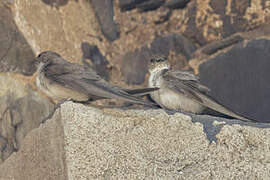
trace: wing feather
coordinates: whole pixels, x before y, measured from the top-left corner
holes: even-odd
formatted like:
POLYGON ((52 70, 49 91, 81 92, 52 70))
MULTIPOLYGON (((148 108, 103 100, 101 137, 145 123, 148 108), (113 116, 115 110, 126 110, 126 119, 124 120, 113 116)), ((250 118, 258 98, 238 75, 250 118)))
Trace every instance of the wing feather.
POLYGON ((197 102, 205 106, 214 110, 230 116, 233 117, 246 121, 255 121, 249 119, 230 110, 230 109, 219 103, 207 93, 210 91, 210 90, 199 82, 195 75, 190 72, 186 71, 168 71, 164 72, 163 77, 168 87, 174 91, 176 91, 197 102))
POLYGON ((199 83, 198 79, 196 77, 192 72, 188 71, 166 71, 163 75, 163 77, 168 84, 168 87, 175 91, 177 91, 185 95, 185 96, 201 103, 203 103, 203 101, 198 94, 205 94, 210 91, 208 88, 199 83))
POLYGON ((111 98, 116 98, 132 102, 150 105, 153 103, 148 103, 137 97, 131 95, 126 92, 120 88, 118 88, 110 84, 100 77, 94 70, 89 68, 87 69, 83 66, 78 64, 74 64, 67 61, 59 57, 58 59, 54 59, 54 61, 50 63, 44 68, 44 72, 46 77, 51 80, 51 83, 57 83, 68 88, 72 89, 85 94, 94 99, 111 98))

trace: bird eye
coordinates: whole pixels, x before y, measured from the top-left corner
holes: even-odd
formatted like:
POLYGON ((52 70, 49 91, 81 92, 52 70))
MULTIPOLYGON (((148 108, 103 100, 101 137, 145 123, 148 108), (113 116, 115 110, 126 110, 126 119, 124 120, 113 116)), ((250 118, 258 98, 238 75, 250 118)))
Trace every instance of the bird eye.
POLYGON ((153 63, 154 61, 153 57, 152 59, 151 57, 150 62, 153 63))

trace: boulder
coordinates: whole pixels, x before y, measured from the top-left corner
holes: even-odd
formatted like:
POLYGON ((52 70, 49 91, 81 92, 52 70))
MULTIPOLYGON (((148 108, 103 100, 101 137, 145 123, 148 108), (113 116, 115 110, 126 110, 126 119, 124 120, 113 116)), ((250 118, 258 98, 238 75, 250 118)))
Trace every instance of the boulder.
POLYGON ((199 66, 199 76, 201 82, 211 89, 210 94, 223 104, 231 109, 244 115, 250 118, 255 119, 261 122, 270 122, 269 110, 270 102, 269 103, 270 95, 270 86, 268 82, 268 78, 270 74, 269 70, 270 64, 269 60, 270 56, 270 40, 267 38, 260 38, 246 42, 240 42, 235 44, 229 49, 225 51, 222 51, 211 56, 199 66))
POLYGON ((143 179, 147 178, 156 179, 219 179, 229 177, 233 179, 267 179, 270 175, 268 170, 270 157, 269 146, 270 125, 260 123, 244 123, 238 120, 230 120, 208 116, 188 115, 177 113, 173 115, 167 115, 162 109, 131 109, 126 111, 118 109, 99 109, 78 104, 67 102, 58 109, 52 118, 38 128, 30 132, 26 137, 21 149, 16 153, 12 154, 0 167, 0 178, 5 179, 105 179, 143 179), (209 139, 212 135, 216 139, 209 139))
POLYGON ((150 59, 152 55, 157 55, 168 58, 174 67, 181 68, 185 68, 186 65, 192 54, 196 50, 196 46, 190 41, 182 35, 176 33, 172 33, 165 36, 157 36, 151 43, 149 49, 146 45, 138 49, 133 52, 128 52, 124 54, 122 58, 121 71, 124 77, 125 82, 128 84, 141 84, 145 82, 145 77, 148 71, 148 64, 150 59))
POLYGON ((102 34, 104 35, 107 40, 111 42, 119 38, 120 34, 119 28, 115 21, 114 20, 114 10, 113 1, 111 0, 102 0, 104 1, 96 0, 92 0, 90 1, 93 6, 93 8, 94 10, 101 29, 102 34))
POLYGON ((6 74, 0 74, 0 125, 0 162, 6 160, 12 153, 20 148, 25 136, 32 130, 38 127, 43 119, 48 116, 50 112, 52 112, 54 105, 47 99, 42 96, 32 89, 30 85, 13 77, 6 74))
POLYGON ((7 8, 1 3, 0 4, 0 72, 12 72, 21 73, 29 76, 33 74, 36 70, 36 68, 33 63, 35 57, 30 45, 28 43, 24 36, 19 29, 14 21, 12 13, 10 9, 7 8))
POLYGON ((266 22, 270 15, 269 10, 269 6, 266 0, 254 0, 250 1, 244 0, 237 0, 215 1, 196 0, 189 3, 187 9, 188 9, 185 15, 185 22, 187 22, 182 25, 186 28, 183 33, 188 38, 192 39, 201 45, 204 45, 211 42, 225 38, 238 32, 243 32, 255 29, 265 24, 269 24, 266 22))

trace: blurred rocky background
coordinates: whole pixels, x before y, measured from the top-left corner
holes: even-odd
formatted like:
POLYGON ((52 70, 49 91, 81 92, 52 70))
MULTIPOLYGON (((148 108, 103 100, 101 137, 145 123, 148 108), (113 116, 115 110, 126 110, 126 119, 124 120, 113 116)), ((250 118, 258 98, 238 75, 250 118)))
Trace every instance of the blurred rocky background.
POLYGON ((9 157, 11 153, 18 150, 23 139, 29 131, 38 127, 42 119, 52 111, 54 105, 52 101, 38 91, 35 85, 35 68, 33 64, 34 57, 41 52, 47 50, 56 51, 69 61, 82 64, 95 68, 102 77, 114 84, 126 87, 146 87, 148 77, 147 64, 149 57, 155 54, 166 56, 176 69, 194 70, 204 84, 212 90, 212 95, 222 103, 234 110, 251 118, 264 122, 270 122, 270 85, 269 81, 270 71, 270 1, 265 0, 116 0, 3 0, 0 3, 0 159, 0 163, 9 157))

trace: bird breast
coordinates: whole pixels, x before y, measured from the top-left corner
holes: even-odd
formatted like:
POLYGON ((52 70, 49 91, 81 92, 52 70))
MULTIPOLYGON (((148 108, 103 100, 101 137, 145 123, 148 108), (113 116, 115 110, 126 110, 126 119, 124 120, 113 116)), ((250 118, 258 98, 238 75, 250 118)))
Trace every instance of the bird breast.
POLYGON ((149 87, 159 87, 160 89, 156 91, 150 93, 152 99, 162 107, 164 108, 164 107, 168 109, 182 111, 188 112, 195 113, 197 114, 202 112, 205 108, 205 107, 189 98, 180 92, 170 89, 161 74, 157 73, 152 73, 149 78, 149 84, 148 82, 149 87))
POLYGON ((38 69, 38 74, 36 80, 36 84, 40 90, 46 94, 48 96, 59 101, 65 100, 70 98, 77 101, 87 101, 89 98, 86 94, 76 91, 59 84, 58 83, 51 80, 46 77, 43 71, 44 66, 40 66, 38 69))
POLYGON ((197 114, 201 113, 205 108, 205 107, 189 98, 184 95, 184 94, 176 92, 168 88, 161 88, 159 94, 160 103, 164 106, 169 109, 181 111, 194 113, 197 114))

